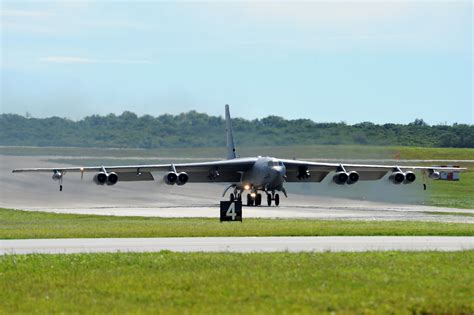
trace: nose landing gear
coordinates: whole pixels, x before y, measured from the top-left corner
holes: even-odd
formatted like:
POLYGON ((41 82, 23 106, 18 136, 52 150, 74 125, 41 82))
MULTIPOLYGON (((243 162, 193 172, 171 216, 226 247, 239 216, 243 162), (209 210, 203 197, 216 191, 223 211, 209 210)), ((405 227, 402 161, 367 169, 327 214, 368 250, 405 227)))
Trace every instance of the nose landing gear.
POLYGON ((247 206, 260 206, 262 201, 262 196, 259 192, 259 194, 256 194, 254 198, 252 195, 253 194, 247 194, 247 206))
MULTIPOLYGON (((262 194, 258 193, 253 198, 252 194, 247 194, 247 206, 260 206, 262 203, 262 194)), ((279 206, 280 201, 279 194, 277 193, 271 194, 267 193, 267 206, 271 206, 273 200, 275 205, 275 206, 279 206)))

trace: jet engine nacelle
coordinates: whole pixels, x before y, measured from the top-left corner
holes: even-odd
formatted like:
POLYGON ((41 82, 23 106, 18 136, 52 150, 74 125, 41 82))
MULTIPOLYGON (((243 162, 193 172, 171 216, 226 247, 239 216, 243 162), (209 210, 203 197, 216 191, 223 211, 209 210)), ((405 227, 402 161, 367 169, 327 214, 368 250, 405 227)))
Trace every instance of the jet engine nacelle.
POLYGON ((176 183, 178 179, 178 174, 177 174, 174 172, 168 172, 164 177, 165 184, 172 185, 176 184, 176 183))
POLYGON ((107 174, 104 172, 100 172, 94 176, 93 181, 98 185, 104 185, 106 183, 107 179, 107 174))
POLYGON ((182 172, 178 174, 177 185, 183 185, 187 183, 189 179, 189 177, 187 173, 183 172, 182 172))
POLYGON ((394 184, 401 184, 401 183, 405 184, 409 184, 413 183, 416 179, 416 174, 410 171, 405 172, 397 171, 391 174, 389 178, 394 184))
POLYGON ((111 185, 115 185, 118 181, 118 174, 117 174, 114 172, 110 173, 100 172, 94 176, 93 181, 98 185, 105 185, 103 184, 111 185))
POLYGON ((348 181, 349 177, 349 174, 343 171, 339 171, 341 172, 337 172, 333 177, 334 182, 339 185, 343 185, 344 184, 348 181))
POLYGON ((354 183, 358 182, 359 178, 360 177, 358 173, 354 171, 352 171, 348 173, 347 185, 348 184, 356 184, 354 183))
POLYGON ((405 174, 403 172, 397 171, 391 174, 389 178, 394 184, 400 184, 404 182, 405 180, 405 174))
POLYGON ((405 179, 404 184, 409 184, 413 183, 416 179, 416 177, 415 173, 411 172, 412 171, 408 171, 403 175, 405 175, 405 179))
POLYGON ((348 172, 340 171, 333 176, 334 183, 341 185, 346 184, 346 183, 350 185, 355 183, 358 182, 359 178, 359 174, 355 171, 348 172))
POLYGON ((114 172, 112 172, 107 175, 107 179, 106 184, 109 185, 115 185, 118 181, 118 175, 114 172))

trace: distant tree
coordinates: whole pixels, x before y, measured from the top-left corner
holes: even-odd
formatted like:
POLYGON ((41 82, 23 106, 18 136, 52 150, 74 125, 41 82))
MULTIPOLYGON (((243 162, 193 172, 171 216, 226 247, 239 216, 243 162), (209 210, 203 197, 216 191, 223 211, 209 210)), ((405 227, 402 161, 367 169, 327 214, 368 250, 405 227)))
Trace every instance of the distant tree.
MULTIPOLYGON (((91 147, 118 147, 141 148, 215 146, 223 146, 225 142, 224 132, 225 128, 223 117, 215 117, 193 111, 176 115, 167 114, 156 117, 146 115, 139 117, 134 112, 126 111, 118 116, 111 114, 105 116, 93 115, 77 121, 56 117, 40 119, 11 114, 0 114, 0 145, 72 146, 91 147)), ((270 116, 262 119, 248 120, 240 118, 233 118, 233 125, 237 144, 244 146, 254 146, 306 144, 355 144, 433 146, 444 147, 474 147, 474 126, 465 124, 441 125, 428 126, 421 118, 407 125, 399 124, 389 124, 379 125, 369 122, 364 122, 348 126, 345 122, 335 123, 316 123, 307 119, 288 120, 277 116, 270 116)))
POLYGON ((418 126, 422 126, 424 127, 429 125, 425 122, 424 121, 423 119, 418 119, 418 118, 414 120, 415 121, 409 124, 410 125, 418 126))

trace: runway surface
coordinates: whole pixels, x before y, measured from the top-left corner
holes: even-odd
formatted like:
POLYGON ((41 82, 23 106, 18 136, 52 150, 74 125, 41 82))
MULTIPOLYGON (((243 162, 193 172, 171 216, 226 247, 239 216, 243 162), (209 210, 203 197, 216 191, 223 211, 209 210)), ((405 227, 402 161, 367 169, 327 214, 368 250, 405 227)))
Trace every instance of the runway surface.
MULTIPOLYGON (((71 173, 64 175, 64 192, 58 192, 58 183, 53 181, 50 173, 11 173, 12 168, 35 167, 58 167, 58 163, 47 162, 47 157, 23 156, 9 156, 1 155, 0 160, 0 207, 49 212, 125 216, 176 217, 206 217, 219 218, 219 205, 225 185, 219 184, 189 184, 182 186, 168 186, 161 182, 147 182, 119 183, 114 186, 97 186, 92 181, 93 174, 85 174, 82 182, 79 174, 71 173)), ((361 182, 351 187, 347 185, 342 186, 332 183, 329 177, 321 183, 313 184, 288 184, 289 198, 282 198, 280 207, 244 207, 243 214, 245 218, 304 218, 334 220, 401 220, 474 223, 474 217, 445 214, 451 212, 474 214, 474 210, 431 207, 422 205, 429 191, 423 191, 420 182, 409 185, 393 185, 385 179, 374 182, 361 182)))
POLYGON ((23 254, 42 253, 53 254, 113 252, 157 252, 163 250, 168 250, 178 252, 239 252, 243 253, 254 252, 352 252, 379 251, 458 251, 474 249, 474 237, 429 237, 377 236, 373 237, 359 236, 355 237, 336 236, 332 237, 204 237, 182 238, 108 238, 86 239, 43 239, 21 240, 0 240, 0 254, 23 254))

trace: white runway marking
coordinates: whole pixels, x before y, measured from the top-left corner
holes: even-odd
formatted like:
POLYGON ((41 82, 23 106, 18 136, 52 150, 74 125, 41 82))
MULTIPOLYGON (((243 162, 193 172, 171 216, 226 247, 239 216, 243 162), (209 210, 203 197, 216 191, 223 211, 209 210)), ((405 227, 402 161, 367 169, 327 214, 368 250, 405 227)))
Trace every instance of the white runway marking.
POLYGON ((163 250, 168 250, 178 252, 239 252, 243 253, 254 252, 352 252, 379 251, 458 251, 474 249, 474 237, 470 237, 382 236, 355 236, 351 237, 341 236, 333 236, 331 237, 198 237, 176 238, 122 238, 46 239, 0 240, 0 254, 29 254, 36 253, 59 254, 113 252, 157 252, 163 250))

